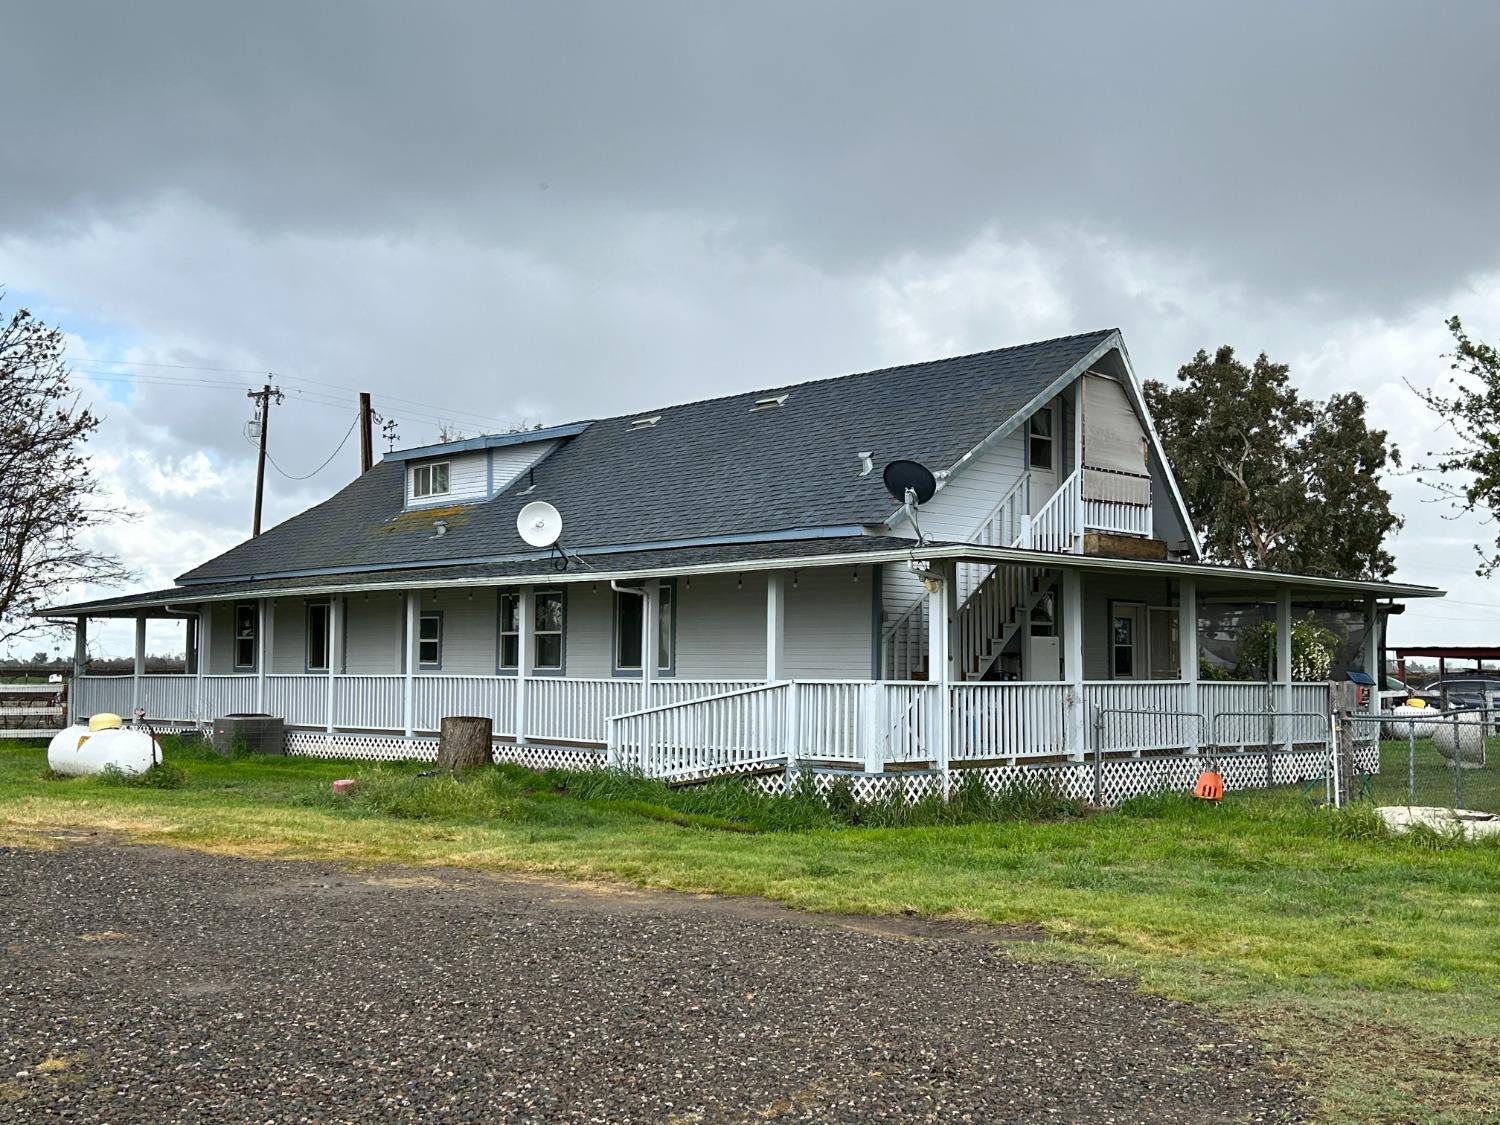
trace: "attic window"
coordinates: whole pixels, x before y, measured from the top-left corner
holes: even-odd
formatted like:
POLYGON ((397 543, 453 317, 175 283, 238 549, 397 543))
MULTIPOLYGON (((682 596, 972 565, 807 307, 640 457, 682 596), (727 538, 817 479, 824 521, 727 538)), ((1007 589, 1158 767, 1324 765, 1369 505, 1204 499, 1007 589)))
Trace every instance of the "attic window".
POLYGON ((449 462, 437 462, 414 466, 412 470, 412 497, 417 498, 445 495, 449 492, 449 462))
POLYGON ((655 427, 661 419, 661 415, 655 415, 636 419, 630 422, 629 427, 632 430, 642 430, 655 427))
POLYGON ((780 395, 765 397, 756 400, 750 409, 755 412, 777 408, 784 405, 789 397, 789 393, 784 393, 780 395))

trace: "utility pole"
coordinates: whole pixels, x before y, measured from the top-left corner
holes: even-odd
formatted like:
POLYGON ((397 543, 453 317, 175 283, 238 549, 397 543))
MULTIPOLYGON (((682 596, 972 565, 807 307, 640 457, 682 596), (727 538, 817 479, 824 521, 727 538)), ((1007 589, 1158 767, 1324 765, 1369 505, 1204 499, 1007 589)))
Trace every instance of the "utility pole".
POLYGON ((359 392, 360 461, 362 474, 371 470, 373 464, 372 435, 373 416, 370 392, 359 392))
POLYGON ((269 409, 273 401, 279 404, 284 397, 278 388, 274 388, 269 384, 265 384, 260 391, 247 391, 247 397, 257 402, 258 456, 252 534, 252 538, 261 535, 264 482, 267 451, 267 440, 269 409))

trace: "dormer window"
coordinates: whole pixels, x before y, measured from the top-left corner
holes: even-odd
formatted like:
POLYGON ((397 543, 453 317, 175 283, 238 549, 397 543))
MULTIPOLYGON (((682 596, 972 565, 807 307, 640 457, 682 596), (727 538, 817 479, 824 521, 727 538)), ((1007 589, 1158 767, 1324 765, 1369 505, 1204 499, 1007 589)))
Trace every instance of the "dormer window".
POLYGON ((412 497, 419 498, 446 495, 449 491, 449 462, 436 462, 414 466, 412 470, 412 497))

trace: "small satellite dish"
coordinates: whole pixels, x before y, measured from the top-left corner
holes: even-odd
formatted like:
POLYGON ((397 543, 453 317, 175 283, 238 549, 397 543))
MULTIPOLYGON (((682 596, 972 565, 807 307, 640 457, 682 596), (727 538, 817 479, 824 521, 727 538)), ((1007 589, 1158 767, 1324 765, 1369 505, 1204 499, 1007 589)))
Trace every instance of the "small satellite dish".
POLYGON ((517 531, 524 541, 533 547, 548 547, 557 543, 562 531, 562 518, 556 507, 544 501, 532 501, 523 507, 517 515, 517 531))
POLYGON ((908 492, 912 493, 916 504, 924 504, 931 500, 937 489, 937 482, 934 474, 919 462, 911 460, 896 460, 887 464, 883 471, 883 481, 888 492, 903 506, 909 502, 908 492))

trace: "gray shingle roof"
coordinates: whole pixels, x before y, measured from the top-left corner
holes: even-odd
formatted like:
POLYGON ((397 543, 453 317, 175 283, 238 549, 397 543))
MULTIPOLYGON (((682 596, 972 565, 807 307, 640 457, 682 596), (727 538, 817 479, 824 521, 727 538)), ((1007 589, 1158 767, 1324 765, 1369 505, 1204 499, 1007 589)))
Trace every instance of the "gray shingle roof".
POLYGON ((377 570, 351 575, 337 574, 199 583, 51 607, 40 612, 46 615, 69 616, 84 613, 100 617, 167 605, 190 606, 202 599, 217 600, 291 593, 314 594, 322 590, 356 590, 363 586, 420 586, 449 583, 517 581, 530 578, 540 582, 601 580, 611 575, 743 564, 747 569, 805 564, 832 565, 856 563, 864 556, 909 550, 913 543, 897 537, 857 535, 842 537, 726 545, 707 545, 657 550, 590 554, 583 563, 572 562, 564 575, 554 569, 552 557, 502 562, 377 570))
POLYGON ((573 548, 667 543, 711 537, 873 524, 885 519, 895 507, 881 484, 879 467, 896 458, 915 458, 935 469, 950 467, 1106 339, 1111 329, 1031 344, 689 403, 595 422, 534 467, 534 489, 526 477, 489 501, 452 510, 403 513, 404 471, 400 463, 383 462, 324 502, 186 573, 186 581, 409 563, 502 558, 528 550, 515 531, 515 514, 528 500, 549 500, 564 514, 564 541, 573 548), (749 410, 757 398, 788 393, 785 406, 758 412, 749 410), (858 452, 871 450, 877 471, 861 477, 858 452), (632 431, 630 419, 660 413, 658 426, 632 431), (448 527, 442 539, 433 537, 433 520, 441 514, 448 527))

